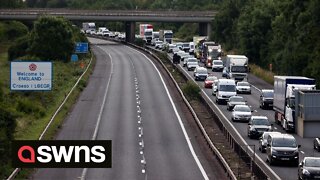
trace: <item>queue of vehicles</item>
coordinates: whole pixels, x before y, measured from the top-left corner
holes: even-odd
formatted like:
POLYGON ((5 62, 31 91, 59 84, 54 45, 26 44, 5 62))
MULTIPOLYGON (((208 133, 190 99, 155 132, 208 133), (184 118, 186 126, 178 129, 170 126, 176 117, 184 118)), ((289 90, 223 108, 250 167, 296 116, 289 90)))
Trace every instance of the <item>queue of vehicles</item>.
MULTIPOLYGON (((267 157, 266 161, 272 166, 276 163, 280 163, 286 166, 290 164, 299 167, 298 174, 299 179, 315 179, 320 178, 320 161, 315 157, 305 157, 299 164, 299 149, 301 146, 297 142, 294 136, 290 134, 274 131, 274 126, 266 116, 258 115, 253 115, 251 107, 240 94, 251 94, 251 85, 247 82, 248 78, 248 58, 243 55, 226 55, 225 63, 220 59, 216 59, 222 62, 222 67, 218 68, 222 72, 222 76, 226 79, 219 79, 209 73, 207 67, 214 71, 218 71, 214 66, 215 59, 210 67, 207 60, 203 61, 205 51, 199 52, 195 46, 194 57, 189 57, 183 61, 183 67, 187 65, 190 58, 195 64, 195 58, 197 58, 197 63, 193 73, 195 80, 204 80, 204 88, 212 88, 212 95, 215 96, 217 104, 221 104, 226 102, 228 111, 232 111, 231 121, 243 121, 248 123, 247 134, 250 139, 259 139, 259 149, 262 153, 266 153, 267 157), (313 167, 310 165, 309 169, 319 169, 319 171, 306 171, 304 161, 308 160, 317 160, 313 167), (198 73, 200 69, 203 73, 202 76, 208 78, 199 78, 198 73)), ((293 132, 297 132, 296 121, 298 118, 297 112, 302 113, 308 113, 311 107, 306 105, 311 102, 299 94, 308 92, 313 99, 317 97, 320 101, 320 92, 315 90, 316 88, 314 79, 304 77, 290 76, 274 76, 275 82, 274 89, 264 89, 260 90, 259 101, 260 108, 266 110, 275 111, 275 122, 280 124, 288 133, 293 132), (301 107, 308 109, 301 112, 301 107), (293 129, 289 128, 293 123, 293 129), (298 108, 294 105, 301 105, 298 108), (282 107, 278 111, 277 107, 282 107)), ((314 138, 314 149, 320 151, 320 138, 314 138)), ((177 51, 172 50, 170 52, 182 54, 181 50, 177 51)), ((320 114, 318 105, 318 114, 311 116, 314 117, 317 115, 319 121, 320 114)), ((192 69, 187 66, 188 71, 192 69)), ((205 49, 205 46, 201 48, 205 49)))

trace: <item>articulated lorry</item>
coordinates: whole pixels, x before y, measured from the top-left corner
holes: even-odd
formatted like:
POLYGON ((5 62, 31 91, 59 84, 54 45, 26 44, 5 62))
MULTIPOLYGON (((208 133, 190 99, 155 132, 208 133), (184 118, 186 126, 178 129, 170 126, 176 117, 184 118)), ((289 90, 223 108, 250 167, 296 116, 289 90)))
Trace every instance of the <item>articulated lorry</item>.
POLYGON ((159 33, 159 40, 163 41, 165 43, 172 44, 173 35, 173 31, 171 30, 160 30, 159 33))
POLYGON ((291 132, 295 132, 296 121, 294 120, 296 119, 295 114, 295 95, 297 91, 306 90, 314 90, 316 89, 315 84, 315 80, 310 78, 298 76, 274 76, 274 99, 273 108, 275 112, 275 121, 276 123, 281 125, 286 131, 291 132))
POLYGON ((207 42, 208 36, 194 36, 193 39, 193 43, 195 47, 194 54, 194 55, 197 59, 201 59, 202 58, 203 44, 206 40, 207 42))
POLYGON ((140 36, 146 43, 147 44, 151 44, 153 31, 153 25, 149 24, 140 24, 139 27, 140 36))
POLYGON ((247 80, 248 74, 248 59, 246 56, 242 55, 227 55, 226 59, 227 77, 229 79, 233 79, 237 81, 240 81, 247 80))
POLYGON ((213 42, 204 42, 203 45, 203 53, 202 51, 203 57, 202 62, 204 62, 206 67, 209 68, 213 67, 212 66, 212 61, 215 60, 221 59, 222 53, 221 45, 217 43, 213 42))
POLYGON ((90 32, 94 30, 95 32, 96 28, 95 23, 93 22, 84 22, 86 23, 82 23, 82 29, 85 33, 90 34, 90 32))

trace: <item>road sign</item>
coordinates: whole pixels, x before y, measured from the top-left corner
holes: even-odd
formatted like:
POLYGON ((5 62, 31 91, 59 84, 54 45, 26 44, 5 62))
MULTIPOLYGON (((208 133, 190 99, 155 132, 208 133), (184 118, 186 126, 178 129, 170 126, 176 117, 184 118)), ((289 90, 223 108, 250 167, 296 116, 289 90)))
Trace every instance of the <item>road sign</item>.
POLYGON ((75 49, 75 53, 88 53, 88 43, 84 42, 77 42, 76 45, 75 49))
POLYGON ((27 91, 48 91, 52 89, 52 72, 53 68, 52 66, 52 62, 27 62, 23 61, 25 62, 11 62, 10 71, 10 89, 14 91, 20 91, 18 90, 27 91))
POLYGON ((74 62, 78 61, 78 55, 76 54, 72 54, 71 59, 72 62, 74 62))

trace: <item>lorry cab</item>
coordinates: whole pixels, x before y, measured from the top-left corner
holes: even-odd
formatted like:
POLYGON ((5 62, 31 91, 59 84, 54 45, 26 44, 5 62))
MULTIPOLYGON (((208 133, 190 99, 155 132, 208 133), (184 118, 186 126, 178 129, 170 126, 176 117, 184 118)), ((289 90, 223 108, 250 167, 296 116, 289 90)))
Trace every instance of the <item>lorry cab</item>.
POLYGON ((219 79, 217 83, 216 97, 216 101, 219 105, 222 102, 226 102, 231 96, 235 96, 237 94, 236 91, 236 84, 234 80, 228 79, 219 79))

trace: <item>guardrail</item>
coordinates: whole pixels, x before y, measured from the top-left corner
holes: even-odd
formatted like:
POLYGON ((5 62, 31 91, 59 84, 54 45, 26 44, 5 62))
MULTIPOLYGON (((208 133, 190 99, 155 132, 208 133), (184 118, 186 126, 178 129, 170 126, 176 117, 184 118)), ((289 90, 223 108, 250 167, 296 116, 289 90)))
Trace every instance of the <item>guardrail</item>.
MULTIPOLYGON (((230 144, 233 149, 239 156, 251 169, 256 179, 279 179, 279 177, 274 175, 272 172, 266 173, 261 166, 261 162, 259 163, 256 161, 255 146, 253 151, 251 150, 250 149, 249 145, 245 143, 241 143, 243 140, 240 134, 238 134, 234 128, 230 126, 230 124, 222 120, 223 118, 219 117, 215 111, 214 110, 215 108, 211 106, 212 102, 206 95, 205 93, 201 92, 201 97, 200 99, 207 108, 209 111, 213 116, 216 123, 227 139, 229 144, 230 144)), ((146 49, 139 47, 140 49, 145 50, 145 51, 150 53, 150 50, 155 52, 157 51, 151 48, 147 47, 146 48, 146 49)), ((190 79, 185 75, 183 71, 178 68, 180 71, 185 77, 185 78, 190 79)), ((171 57, 167 55, 167 57, 172 63, 172 59, 171 57)), ((154 56, 153 52, 151 55, 154 56)), ((159 60, 158 56, 156 59, 159 60)), ((203 131, 205 131, 204 128, 203 131)), ((211 140, 210 141, 212 144, 211 140)))

